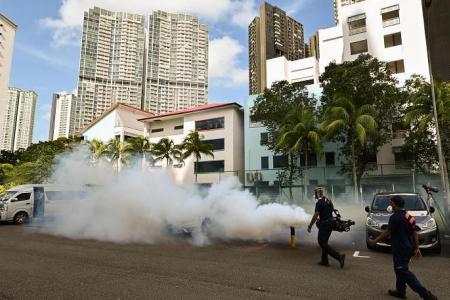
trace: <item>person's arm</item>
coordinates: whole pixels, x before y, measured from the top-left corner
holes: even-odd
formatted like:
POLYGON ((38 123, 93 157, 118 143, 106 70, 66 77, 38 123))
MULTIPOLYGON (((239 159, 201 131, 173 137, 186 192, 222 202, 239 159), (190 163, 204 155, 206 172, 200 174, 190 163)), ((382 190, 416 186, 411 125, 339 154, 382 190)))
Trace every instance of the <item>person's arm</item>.
POLYGON ((314 225, 318 218, 319 214, 319 213, 320 212, 316 211, 313 216, 309 225, 308 226, 308 232, 311 232, 312 226, 314 225))
POLYGON ((422 256, 419 248, 419 241, 418 234, 416 230, 413 230, 413 234, 414 250, 414 256, 418 258, 420 258, 422 256))
POLYGON ((372 246, 376 246, 377 243, 381 241, 385 240, 385 239, 390 237, 390 231, 389 229, 385 229, 376 239, 370 240, 369 239, 369 244, 372 246))

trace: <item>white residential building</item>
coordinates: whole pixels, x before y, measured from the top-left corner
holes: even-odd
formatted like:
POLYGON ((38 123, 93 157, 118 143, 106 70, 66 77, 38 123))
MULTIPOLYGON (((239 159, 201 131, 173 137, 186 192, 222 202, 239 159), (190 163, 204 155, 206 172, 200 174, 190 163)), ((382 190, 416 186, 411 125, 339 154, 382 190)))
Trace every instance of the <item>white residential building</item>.
POLYGON ((84 19, 79 71, 76 127, 77 131, 94 120, 113 104, 119 102, 131 105, 137 108, 142 108, 142 95, 144 76, 145 36, 145 16, 120 12, 113 12, 96 7, 84 13, 84 19))
POLYGON ((159 114, 207 104, 208 92, 208 29, 206 25, 200 24, 197 17, 181 14, 174 14, 158 11, 149 16, 148 29, 148 45, 146 69, 146 81, 144 109, 159 114))
POLYGON ((75 115, 76 96, 72 94, 62 93, 53 94, 52 102, 52 106, 49 131, 49 140, 51 141, 63 137, 67 138, 74 135, 75 115))
POLYGON ((8 124, 5 125, 5 115, 8 111, 9 94, 8 91, 12 61, 15 35, 17 27, 12 21, 0 13, 0 148, 3 149, 4 145, 9 144, 8 135, 10 133, 5 131, 5 126, 8 126, 8 124))
MULTIPOLYGON (((145 137, 149 139, 151 143, 156 143, 163 138, 168 138, 174 141, 175 144, 181 144, 185 137, 194 130, 197 130, 201 135, 204 142, 212 145, 214 157, 202 157, 199 162, 197 167, 198 179, 198 184, 207 184, 214 183, 231 176, 237 176, 243 183, 244 176, 243 172, 244 168, 244 155, 243 114, 242 107, 236 103, 226 103, 224 104, 210 104, 206 105, 147 118, 142 120, 145 124, 145 137)), ((174 168, 176 180, 180 183, 195 183, 195 159, 191 156, 178 168, 174 168)), ((159 162, 158 166, 165 166, 166 162, 159 162)))
POLYGON ((20 89, 11 87, 9 90, 9 97, 5 112, 5 120, 3 130, 3 138, 0 146, 0 150, 15 151, 28 148, 31 145, 33 136, 35 114, 37 95, 34 91, 24 91, 20 89))
POLYGON ((96 139, 105 142, 107 142, 115 138, 119 138, 122 142, 129 138, 135 137, 144 136, 144 124, 138 120, 143 118, 155 116, 153 114, 122 103, 116 103, 104 112, 84 128, 81 130, 80 134, 84 140, 89 141, 96 139))

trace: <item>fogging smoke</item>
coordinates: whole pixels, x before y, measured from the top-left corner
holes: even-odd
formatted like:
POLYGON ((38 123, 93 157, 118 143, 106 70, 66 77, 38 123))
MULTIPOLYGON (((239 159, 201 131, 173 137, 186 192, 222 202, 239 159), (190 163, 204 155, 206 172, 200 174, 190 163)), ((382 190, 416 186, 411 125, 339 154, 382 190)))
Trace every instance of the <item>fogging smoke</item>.
POLYGON ((54 221, 46 225, 46 232, 72 238, 84 238, 125 243, 130 242, 156 243, 169 240, 184 233, 190 234, 192 242, 200 245, 216 240, 243 240, 262 241, 269 240, 281 232, 287 237, 289 226, 304 224, 311 218, 302 208, 274 203, 261 205, 251 193, 243 190, 237 179, 232 178, 219 183, 204 191, 199 190, 196 186, 176 184, 170 172, 161 170, 142 171, 139 167, 125 170, 118 174, 113 171, 109 163, 90 164, 88 150, 83 148, 61 158, 53 177, 52 182, 75 189, 87 185, 95 185, 87 189, 83 200, 64 201, 55 215, 54 221))

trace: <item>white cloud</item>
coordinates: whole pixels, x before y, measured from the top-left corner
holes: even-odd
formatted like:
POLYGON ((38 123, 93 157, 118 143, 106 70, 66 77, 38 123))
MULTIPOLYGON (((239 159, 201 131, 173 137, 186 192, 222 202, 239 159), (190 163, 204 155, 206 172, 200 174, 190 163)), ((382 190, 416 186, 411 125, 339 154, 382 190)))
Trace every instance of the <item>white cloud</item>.
POLYGON ((40 49, 34 47, 28 44, 24 45, 26 44, 17 43, 16 48, 20 51, 28 55, 51 64, 59 67, 70 68, 72 69, 75 66, 68 61, 61 59, 56 56, 51 54, 47 51, 40 49))
POLYGON ((83 19, 83 12, 96 6, 115 11, 122 11, 146 15, 156 10, 162 10, 177 13, 186 13, 198 16, 204 20, 211 22, 216 22, 222 19, 232 18, 232 23, 242 26, 247 26, 252 13, 255 11, 255 4, 256 0, 168 0, 164 1, 154 0, 62 0, 62 4, 59 10, 59 14, 57 18, 46 18, 41 20, 42 25, 54 30, 53 39, 53 45, 58 46, 77 44, 80 42, 79 36, 83 19))
POLYGON ((243 52, 244 48, 238 41, 231 38, 231 37, 226 36, 221 38, 211 40, 209 46, 209 78, 213 84, 219 84, 227 86, 235 84, 242 85, 248 82, 248 69, 239 67, 239 55, 243 52))

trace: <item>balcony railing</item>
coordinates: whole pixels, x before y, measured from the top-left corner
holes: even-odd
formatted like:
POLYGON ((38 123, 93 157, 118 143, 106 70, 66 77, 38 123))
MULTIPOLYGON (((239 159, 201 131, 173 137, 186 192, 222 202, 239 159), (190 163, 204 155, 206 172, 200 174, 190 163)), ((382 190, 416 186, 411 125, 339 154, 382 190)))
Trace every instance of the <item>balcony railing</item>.
POLYGON ((399 17, 395 18, 386 20, 383 21, 383 27, 387 27, 395 25, 400 24, 400 18, 399 17))
POLYGON ((366 32, 366 26, 363 27, 351 29, 349 31, 349 35, 355 35, 357 34, 366 32))

